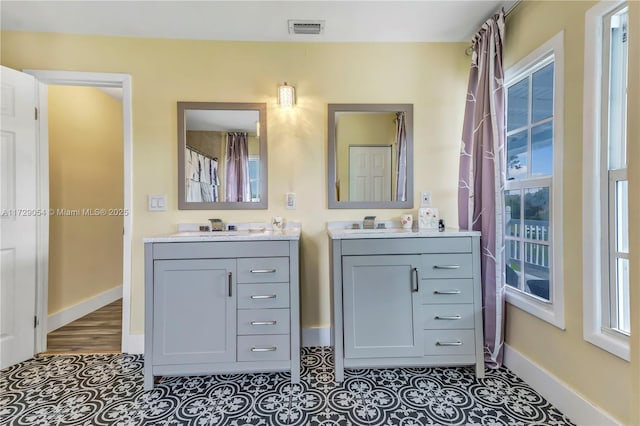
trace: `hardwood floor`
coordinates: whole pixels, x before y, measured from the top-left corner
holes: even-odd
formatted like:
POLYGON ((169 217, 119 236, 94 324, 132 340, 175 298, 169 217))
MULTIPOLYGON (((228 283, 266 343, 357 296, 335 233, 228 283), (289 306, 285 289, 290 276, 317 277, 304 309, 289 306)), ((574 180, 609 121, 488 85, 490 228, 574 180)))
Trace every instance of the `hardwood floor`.
POLYGON ((47 336, 47 349, 46 354, 77 353, 121 353, 122 298, 108 305, 60 328, 51 332, 47 336))

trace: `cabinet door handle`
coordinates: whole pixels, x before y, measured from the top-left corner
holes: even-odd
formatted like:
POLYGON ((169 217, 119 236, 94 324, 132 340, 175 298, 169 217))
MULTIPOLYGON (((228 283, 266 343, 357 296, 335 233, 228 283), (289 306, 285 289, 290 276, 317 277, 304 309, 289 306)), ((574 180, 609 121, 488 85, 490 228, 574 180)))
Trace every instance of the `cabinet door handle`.
POLYGON ((448 316, 444 315, 443 316, 439 315, 435 315, 434 319, 439 320, 461 320, 462 318, 462 316, 458 315, 452 315, 448 316))
POLYGON ((454 295, 461 294, 461 291, 459 290, 447 290, 449 291, 434 290, 433 294, 444 295, 454 295))
POLYGON ((275 273, 277 270, 274 268, 270 269, 251 269, 250 272, 253 273, 275 273))
POLYGON ((415 279, 415 287, 413 288, 412 289, 413 292, 419 292, 419 283, 420 279, 419 272, 419 268, 415 267, 417 268, 413 268, 415 279))
POLYGON ((251 299, 274 299, 278 296, 276 294, 272 294, 270 295, 253 295, 252 294, 251 299))
POLYGON ((271 321, 253 321, 252 320, 251 325, 276 325, 277 323, 277 321, 273 320, 271 321))
POLYGON ((273 346, 269 347, 253 347, 251 348, 251 352, 269 352, 276 351, 277 349, 277 347, 273 346))
POLYGON ((460 265, 434 265, 433 268, 436 269, 459 269, 460 267, 460 265))
POLYGON ((459 341, 446 341, 442 342, 440 341, 436 341, 435 345, 438 346, 462 346, 463 343, 462 342, 458 340, 459 341))
POLYGON ((228 275, 228 296, 231 297, 232 297, 232 272, 229 272, 228 275))

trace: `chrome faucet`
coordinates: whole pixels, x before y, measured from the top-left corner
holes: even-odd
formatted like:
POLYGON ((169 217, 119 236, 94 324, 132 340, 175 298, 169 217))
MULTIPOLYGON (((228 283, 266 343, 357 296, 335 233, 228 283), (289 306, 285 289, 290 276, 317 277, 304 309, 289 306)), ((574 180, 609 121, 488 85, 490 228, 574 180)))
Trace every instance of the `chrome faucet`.
POLYGON ((374 229, 375 227, 375 216, 365 216, 363 223, 363 229, 374 229))

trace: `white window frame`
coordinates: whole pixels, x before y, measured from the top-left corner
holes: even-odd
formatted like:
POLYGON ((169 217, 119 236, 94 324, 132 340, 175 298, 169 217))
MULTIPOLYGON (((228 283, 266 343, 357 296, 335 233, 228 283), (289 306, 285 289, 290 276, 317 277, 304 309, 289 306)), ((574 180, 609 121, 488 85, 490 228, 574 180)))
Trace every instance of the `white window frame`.
MULTIPOLYGON (((563 180, 562 169, 563 161, 564 115, 564 32, 560 32, 510 68, 505 73, 505 88, 518 81, 549 63, 548 57, 553 56, 554 70, 553 160, 551 183, 549 187, 550 193, 550 236, 549 240, 550 274, 550 302, 510 286, 506 284, 506 302, 515 306, 561 329, 565 329, 564 294, 562 218, 563 202, 562 198, 563 180)), ((522 188, 537 187, 535 176, 521 184, 522 188)), ((517 185, 512 185, 513 189, 517 189, 517 185)))
MULTIPOLYGON (((611 331, 605 323, 605 315, 609 312, 608 299, 602 294, 609 289, 609 274, 607 265, 609 261, 609 228, 604 226, 603 213, 608 214, 608 208, 603 210, 603 197, 607 197, 608 185, 603 185, 603 180, 608 181, 608 167, 603 163, 601 155, 602 150, 603 78, 603 40, 604 30, 603 19, 611 12, 623 5, 627 1, 602 1, 587 11, 585 21, 585 50, 583 128, 583 313, 583 334, 585 340, 625 360, 630 361, 630 350, 629 337, 621 333, 611 331)), ((605 206, 609 204, 604 199, 605 206)))

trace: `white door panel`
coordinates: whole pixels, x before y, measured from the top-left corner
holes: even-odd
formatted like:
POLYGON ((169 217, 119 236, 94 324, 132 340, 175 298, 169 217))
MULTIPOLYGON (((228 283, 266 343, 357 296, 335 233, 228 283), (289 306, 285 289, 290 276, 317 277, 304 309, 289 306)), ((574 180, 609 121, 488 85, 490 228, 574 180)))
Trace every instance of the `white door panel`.
POLYGON ((350 165, 349 169, 350 177, 349 201, 391 201, 391 146, 361 146, 353 145, 349 147, 349 157, 350 165))
POLYGON ((4 368, 31 357, 34 353, 34 327, 36 283, 36 162, 35 83, 35 77, 1 66, 0 179, 0 311, 0 368, 4 368))

